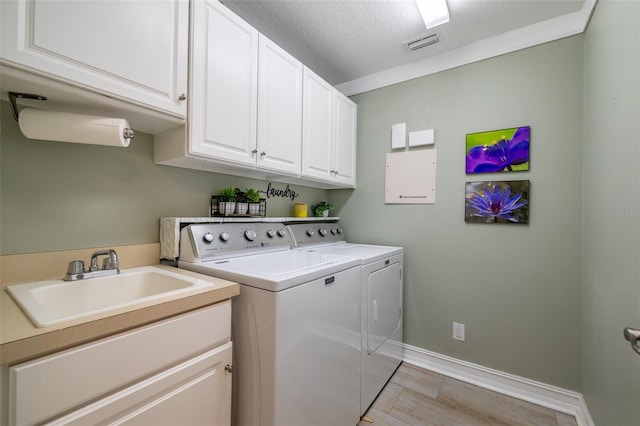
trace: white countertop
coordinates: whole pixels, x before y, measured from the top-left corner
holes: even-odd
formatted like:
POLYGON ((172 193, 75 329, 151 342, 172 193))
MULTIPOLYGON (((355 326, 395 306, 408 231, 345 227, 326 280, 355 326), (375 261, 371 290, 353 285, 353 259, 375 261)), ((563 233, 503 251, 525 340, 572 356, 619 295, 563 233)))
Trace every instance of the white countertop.
POLYGON ((168 268, 174 272, 210 281, 215 285, 200 289, 126 308, 120 309, 49 327, 36 328, 4 288, 0 293, 0 364, 10 363, 31 358, 106 336, 195 309, 229 299, 239 293, 239 285, 233 282, 163 265, 154 265, 160 268, 168 268))

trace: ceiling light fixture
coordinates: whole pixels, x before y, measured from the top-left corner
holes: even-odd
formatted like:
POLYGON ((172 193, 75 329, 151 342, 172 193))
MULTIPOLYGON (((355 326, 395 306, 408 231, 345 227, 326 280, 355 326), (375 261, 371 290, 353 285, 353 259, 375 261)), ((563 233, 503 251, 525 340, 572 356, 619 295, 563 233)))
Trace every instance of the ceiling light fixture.
POLYGON ((427 28, 430 29, 449 22, 449 13, 446 0, 416 0, 419 11, 427 28))

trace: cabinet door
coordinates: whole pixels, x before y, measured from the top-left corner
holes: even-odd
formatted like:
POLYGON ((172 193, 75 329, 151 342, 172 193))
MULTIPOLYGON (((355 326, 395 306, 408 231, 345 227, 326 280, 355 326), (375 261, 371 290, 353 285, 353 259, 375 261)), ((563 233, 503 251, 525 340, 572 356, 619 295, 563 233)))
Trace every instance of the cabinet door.
POLYGON ((303 130, 302 157, 302 176, 322 179, 328 181, 332 180, 332 144, 333 134, 332 130, 333 116, 333 87, 310 70, 305 67, 304 72, 303 130))
POLYGON ((2 61, 14 67, 29 71, 111 96, 147 106, 182 117, 186 116, 186 102, 179 97, 187 92, 188 38, 189 3, 185 0, 117 1, 100 0, 86 1, 62 1, 15 0, 0 2, 2 31, 0 50, 2 61))
POLYGON ((228 342, 231 330, 231 303, 226 301, 219 304, 83 345, 13 366, 9 370, 9 424, 34 424, 70 411, 122 388, 129 387, 151 375, 175 365, 178 361, 191 358, 228 342))
POLYGON ((258 32, 216 0, 192 1, 192 28, 190 120, 189 132, 190 154, 219 159, 245 165, 256 165, 257 83, 258 57, 258 32))
POLYGON ((336 90, 335 94, 334 139, 335 147, 333 161, 333 172, 334 182, 350 186, 355 186, 356 154, 356 136, 357 108, 356 104, 336 90))
POLYGON ((46 423, 50 426, 57 425, 77 425, 102 424, 108 421, 111 424, 168 426, 179 425, 230 425, 231 409, 231 375, 224 367, 232 363, 232 342, 222 346, 153 376, 133 386, 117 392, 69 414, 46 423))
POLYGON ((263 35, 260 35, 259 60, 258 101, 258 154, 257 167, 265 169, 279 171, 296 175, 300 173, 300 157, 302 137, 302 87, 303 65, 297 60, 263 35))

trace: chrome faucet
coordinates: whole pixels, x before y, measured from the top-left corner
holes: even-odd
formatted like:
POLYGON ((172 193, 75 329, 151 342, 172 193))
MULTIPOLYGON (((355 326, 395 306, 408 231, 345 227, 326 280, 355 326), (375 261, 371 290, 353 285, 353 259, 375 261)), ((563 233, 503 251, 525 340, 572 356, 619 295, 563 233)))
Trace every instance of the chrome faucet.
POLYGON ((87 270, 84 269, 84 262, 81 260, 76 260, 69 262, 67 272, 63 280, 68 281, 73 281, 111 275, 120 274, 118 258, 115 250, 110 249, 108 250, 94 252, 91 257, 89 269, 87 270), (103 259, 102 268, 98 268, 98 258, 101 256, 108 256, 103 259))

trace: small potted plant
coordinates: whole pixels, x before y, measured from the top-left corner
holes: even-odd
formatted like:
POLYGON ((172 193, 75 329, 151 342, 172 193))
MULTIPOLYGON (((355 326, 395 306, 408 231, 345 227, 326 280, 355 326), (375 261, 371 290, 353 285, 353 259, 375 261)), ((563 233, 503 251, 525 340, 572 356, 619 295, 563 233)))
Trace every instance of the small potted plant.
POLYGON ((251 188, 246 188, 244 194, 249 203, 249 215, 256 216, 260 214, 260 194, 259 190, 251 188))
POLYGON ((316 217, 328 217, 329 213, 330 210, 334 208, 334 207, 331 203, 323 202, 325 201, 321 202, 317 205, 311 207, 312 212, 313 212, 316 217))
POLYGON ((236 214, 241 215, 246 215, 248 210, 248 199, 245 192, 239 189, 240 188, 235 188, 236 206, 236 214))
POLYGON ((234 188, 228 187, 220 190, 218 195, 218 199, 219 213, 223 215, 231 215, 235 211, 236 205, 236 192, 234 188))

